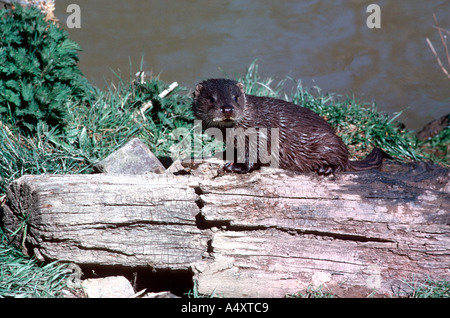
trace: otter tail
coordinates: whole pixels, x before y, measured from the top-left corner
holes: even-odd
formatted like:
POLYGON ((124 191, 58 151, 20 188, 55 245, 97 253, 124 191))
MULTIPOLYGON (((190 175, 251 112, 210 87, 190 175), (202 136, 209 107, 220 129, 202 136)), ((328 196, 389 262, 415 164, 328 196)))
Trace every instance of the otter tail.
POLYGON ((383 158, 392 159, 394 159, 380 148, 374 148, 372 152, 364 159, 359 161, 350 161, 349 164, 349 170, 352 171, 361 171, 366 170, 377 169, 381 168, 383 162, 383 158))

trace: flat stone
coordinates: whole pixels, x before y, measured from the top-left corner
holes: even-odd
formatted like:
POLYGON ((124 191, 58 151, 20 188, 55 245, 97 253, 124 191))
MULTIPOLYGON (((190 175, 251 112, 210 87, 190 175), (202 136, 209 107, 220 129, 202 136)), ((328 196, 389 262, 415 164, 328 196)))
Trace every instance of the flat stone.
POLYGON ((81 282, 81 285, 85 293, 88 298, 128 298, 132 297, 135 293, 129 281, 125 277, 121 276, 113 276, 109 277, 92 279, 87 279, 81 282))
POLYGON ((93 168, 95 173, 103 173, 119 175, 140 175, 150 173, 158 173, 160 174, 165 172, 165 168, 157 158, 143 142, 137 138, 131 140, 121 148, 113 153, 103 160, 96 164, 93 168))
POLYGON ((147 293, 141 298, 180 298, 180 297, 175 295, 172 293, 168 291, 165 291, 161 292, 157 292, 151 293, 153 292, 147 293))

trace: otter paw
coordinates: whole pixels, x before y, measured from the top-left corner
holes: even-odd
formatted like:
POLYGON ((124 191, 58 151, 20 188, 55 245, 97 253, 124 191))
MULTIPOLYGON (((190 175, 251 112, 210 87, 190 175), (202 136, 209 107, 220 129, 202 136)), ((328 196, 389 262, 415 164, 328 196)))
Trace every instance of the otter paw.
POLYGON ((244 174, 250 172, 250 168, 247 164, 243 163, 226 163, 223 168, 224 171, 226 172, 239 173, 244 174))
POLYGON ((329 176, 327 175, 334 174, 335 170, 335 167, 331 165, 329 166, 323 166, 321 167, 316 171, 318 175, 329 176))

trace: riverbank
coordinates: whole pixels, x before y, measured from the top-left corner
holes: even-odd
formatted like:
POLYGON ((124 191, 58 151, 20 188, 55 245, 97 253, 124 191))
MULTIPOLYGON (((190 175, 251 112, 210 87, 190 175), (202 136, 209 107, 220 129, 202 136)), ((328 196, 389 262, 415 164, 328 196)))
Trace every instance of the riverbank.
MULTIPOLYGON (((145 76, 146 72, 140 67, 130 66, 130 79, 117 78, 117 84, 109 84, 101 89, 94 87, 84 78, 76 66, 78 46, 68 40, 67 35, 54 29, 44 27, 41 32, 53 32, 51 37, 45 37, 35 42, 35 47, 30 47, 28 42, 18 39, 20 33, 11 33, 9 46, 3 42, 1 57, 7 61, 9 69, 3 68, 4 75, 0 81, 1 94, 0 103, 0 202, 3 206, 8 183, 26 174, 90 174, 94 165, 135 137, 144 141, 158 158, 170 157, 170 150, 178 141, 172 138, 172 131, 182 127, 193 130, 193 117, 190 107, 192 100, 191 88, 177 87, 164 97, 158 96, 170 86, 157 77, 145 76), (59 53, 58 58, 61 68, 53 68, 52 61, 44 65, 44 60, 56 61, 52 54, 60 49, 64 49, 66 54, 59 53), (50 95, 44 99, 39 91, 42 87, 50 95), (150 100, 152 105, 144 112, 140 111, 150 100), (48 115, 36 116, 37 112, 46 109, 48 115), (58 49, 49 50, 51 38, 58 49), (55 108, 59 111, 57 117, 50 116, 55 108), (76 81, 71 77, 73 73, 77 75, 76 81), (39 79, 39 86, 32 84, 39 79), (65 76, 72 79, 65 82, 65 76)), ((449 167, 449 157, 450 131, 448 127, 425 141, 421 141, 411 132, 401 126, 401 113, 387 115, 378 113, 375 104, 363 102, 354 97, 344 97, 328 94, 322 94, 319 88, 307 89, 300 82, 288 78, 276 84, 271 78, 260 78, 257 63, 252 63, 246 72, 237 79, 243 82, 249 94, 282 98, 311 109, 326 119, 337 131, 349 148, 353 159, 365 157, 373 146, 382 148, 397 160, 404 162, 426 160, 449 167), (294 87, 290 92, 285 89, 288 82, 294 87)), ((56 265, 48 265, 51 269, 48 274, 58 278, 56 283, 34 288, 33 284, 44 284, 42 278, 36 279, 35 272, 42 267, 9 246, 1 228, 0 256, 7 269, 0 279, 0 296, 17 297, 37 297, 60 296, 61 284, 68 275, 66 268, 56 265), (60 273, 56 277, 52 266, 60 273)), ((41 27, 44 20, 37 12, 25 12, 29 22, 41 27)), ((29 30, 32 39, 36 28, 18 21, 10 20, 8 25, 29 30)), ((2 17, 9 14, 2 11, 2 17)))

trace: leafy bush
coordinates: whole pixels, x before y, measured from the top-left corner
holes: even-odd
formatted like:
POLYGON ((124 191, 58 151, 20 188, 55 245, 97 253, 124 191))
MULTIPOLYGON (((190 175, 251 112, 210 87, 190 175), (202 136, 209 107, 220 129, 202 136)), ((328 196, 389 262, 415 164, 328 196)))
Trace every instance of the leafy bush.
POLYGON ((5 9, 0 11, 0 119, 4 122, 8 122, 20 127, 25 133, 35 133, 38 122, 43 122, 62 131, 66 123, 65 103, 70 100, 84 100, 89 90, 89 83, 82 75, 76 64, 78 60, 77 52, 81 49, 77 43, 70 40, 66 32, 55 25, 45 21, 44 17, 38 9, 32 7, 24 8, 18 6, 13 10, 5 9))

